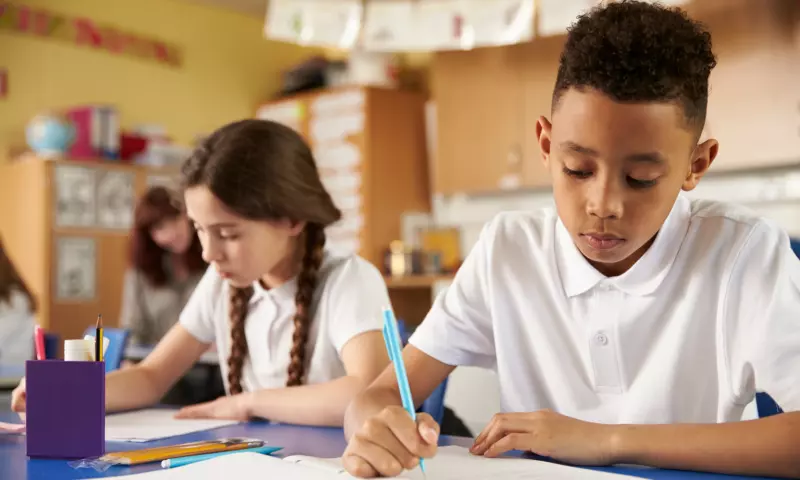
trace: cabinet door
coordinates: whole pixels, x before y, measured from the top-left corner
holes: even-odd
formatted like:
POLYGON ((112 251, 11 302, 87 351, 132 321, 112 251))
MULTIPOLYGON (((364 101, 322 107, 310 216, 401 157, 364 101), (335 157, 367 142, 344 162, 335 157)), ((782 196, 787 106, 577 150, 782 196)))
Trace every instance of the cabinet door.
POLYGON ((797 162, 800 156, 800 57, 800 27, 795 20, 800 17, 800 4, 793 2, 778 2, 771 0, 762 3, 740 6, 706 20, 712 33, 718 64, 711 74, 709 102, 705 134, 720 141, 720 151, 711 171, 759 168, 797 162))
POLYGON ((545 187, 551 184, 549 173, 543 164, 536 134, 536 124, 540 116, 544 116, 551 120, 551 112, 552 96, 558 69, 559 60, 565 36, 538 39, 525 46, 525 54, 523 64, 523 72, 525 107, 525 120, 523 136, 524 140, 524 157, 522 167, 522 182, 525 187, 545 187))
POLYGON ((436 156, 433 160, 433 183, 435 192, 443 194, 488 192, 520 187, 523 152, 524 95, 518 47, 478 48, 470 51, 440 52, 434 57, 432 73, 433 92, 437 107, 437 143, 436 156))

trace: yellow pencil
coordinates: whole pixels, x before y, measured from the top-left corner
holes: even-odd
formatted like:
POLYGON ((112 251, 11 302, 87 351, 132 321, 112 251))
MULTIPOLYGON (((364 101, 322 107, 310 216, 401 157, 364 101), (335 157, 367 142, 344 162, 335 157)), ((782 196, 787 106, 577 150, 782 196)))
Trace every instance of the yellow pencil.
POLYGON ((103 361, 103 336, 102 319, 102 315, 98 314, 96 325, 95 340, 95 361, 103 361))

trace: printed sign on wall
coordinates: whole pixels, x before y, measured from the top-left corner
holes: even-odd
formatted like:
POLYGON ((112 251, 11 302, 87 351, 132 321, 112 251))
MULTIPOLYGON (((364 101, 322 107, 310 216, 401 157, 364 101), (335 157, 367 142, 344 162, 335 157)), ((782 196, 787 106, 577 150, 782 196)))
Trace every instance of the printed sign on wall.
POLYGON ((133 33, 118 30, 108 25, 99 24, 90 19, 81 17, 70 17, 45 10, 7 2, 0 0, 0 29, 17 33, 26 34, 73 43, 79 46, 101 49, 114 54, 128 55, 172 66, 179 66, 183 60, 181 50, 176 46, 156 39, 144 37, 133 33))

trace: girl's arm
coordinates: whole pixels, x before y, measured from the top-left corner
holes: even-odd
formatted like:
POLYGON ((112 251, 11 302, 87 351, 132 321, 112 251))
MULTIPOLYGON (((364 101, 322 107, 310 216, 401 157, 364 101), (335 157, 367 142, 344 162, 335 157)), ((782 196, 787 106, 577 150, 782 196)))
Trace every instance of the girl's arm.
POLYGON ((149 335, 150 327, 147 323, 141 308, 140 300, 144 292, 141 291, 141 287, 142 279, 139 278, 139 273, 133 269, 129 269, 126 273, 124 281, 123 290, 122 306, 120 313, 120 325, 130 331, 130 341, 134 344, 142 344, 149 335))
POLYGON ((381 331, 367 331, 352 338, 342 347, 341 356, 347 375, 325 383, 284 388, 260 390, 218 399, 214 401, 184 408, 178 414, 178 418, 231 418, 242 420, 253 417, 259 417, 282 423, 322 426, 342 426, 345 410, 354 397, 369 385, 389 363, 381 331))
POLYGON ((140 408, 157 403, 175 382, 187 371, 208 348, 208 344, 200 342, 181 325, 176 323, 146 358, 135 366, 110 373, 106 378, 106 407, 109 412, 140 408))

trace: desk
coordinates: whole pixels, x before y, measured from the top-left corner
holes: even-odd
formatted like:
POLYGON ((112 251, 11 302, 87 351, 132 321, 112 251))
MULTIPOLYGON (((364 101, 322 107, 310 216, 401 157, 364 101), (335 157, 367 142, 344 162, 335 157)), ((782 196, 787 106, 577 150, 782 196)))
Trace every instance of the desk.
MULTIPOLYGON (((303 454, 324 457, 340 457, 346 446, 342 430, 337 428, 304 427, 256 422, 225 427, 143 444, 108 442, 107 451, 120 451, 155 446, 162 446, 192 441, 209 440, 225 437, 248 437, 266 440, 272 445, 285 447, 279 455, 303 454)), ((19 480, 50 480, 110 477, 159 469, 159 463, 132 467, 114 467, 102 473, 86 468, 77 470, 68 466, 66 461, 50 460, 29 460, 26 455, 25 437, 20 435, 0 435, 0 479, 19 480)), ((596 469, 656 480, 753 480, 755 477, 740 477, 654 469, 639 467, 613 467, 596 469)), ((442 437, 439 444, 470 446, 472 439, 453 437, 442 437)), ((16 415, 8 412, 0 412, 0 422, 18 422, 16 415)))
POLYGON ((24 376, 25 372, 25 364, 0 364, 0 391, 11 391, 16 387, 24 376))
MULTIPOLYGON (((125 359, 130 360, 141 361, 152 352, 154 346, 130 345, 125 348, 124 357, 125 359)), ((202 365, 215 366, 219 365, 218 354, 214 351, 205 351, 195 364, 202 365)))

